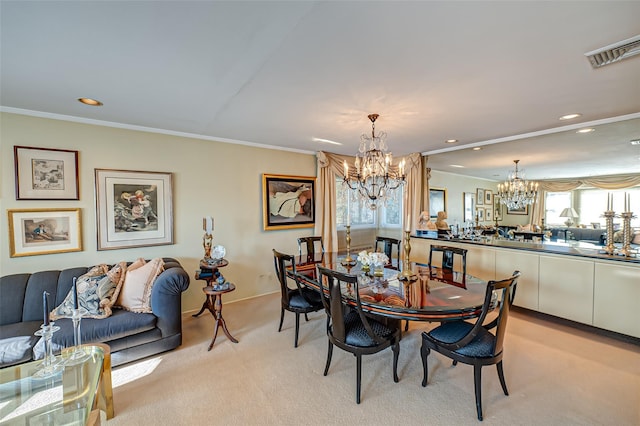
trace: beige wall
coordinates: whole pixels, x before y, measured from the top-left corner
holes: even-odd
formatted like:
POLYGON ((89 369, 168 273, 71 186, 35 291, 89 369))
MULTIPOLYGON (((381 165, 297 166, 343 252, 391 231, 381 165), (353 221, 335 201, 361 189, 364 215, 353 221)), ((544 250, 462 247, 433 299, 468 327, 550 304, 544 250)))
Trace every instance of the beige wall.
POLYGON ((201 288, 204 282, 194 280, 193 276, 203 255, 202 240, 202 216, 212 215, 215 220, 214 243, 225 245, 230 265, 222 270, 226 278, 237 285, 237 290, 225 296, 225 302, 278 291, 278 285, 273 271, 272 248, 287 252, 297 252, 296 237, 314 234, 312 228, 299 230, 262 231, 262 173, 275 173, 308 176, 316 176, 315 155, 297 153, 122 129, 0 113, 1 190, 0 203, 0 275, 131 260, 140 257, 151 258, 160 256, 177 258, 192 278, 191 285, 183 298, 183 311, 200 308, 204 298, 201 288), (95 168, 173 172, 174 245, 97 251, 96 235, 94 173, 95 168), (79 177, 80 201, 16 201, 14 188, 13 145, 79 150, 79 177), (56 208, 81 208, 83 251, 77 252, 10 258, 9 251, 7 209, 56 208))

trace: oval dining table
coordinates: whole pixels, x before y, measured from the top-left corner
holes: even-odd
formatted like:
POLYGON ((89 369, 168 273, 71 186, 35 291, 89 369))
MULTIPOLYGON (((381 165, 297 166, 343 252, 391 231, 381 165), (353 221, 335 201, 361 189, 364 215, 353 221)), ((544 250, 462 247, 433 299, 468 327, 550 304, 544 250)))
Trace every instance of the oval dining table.
MULTIPOLYGON (((344 264, 345 256, 330 252, 295 256, 295 267, 286 272, 292 279, 297 279, 306 286, 319 290, 316 267, 318 265, 346 274, 358 276, 358 289, 363 310, 369 312, 393 318, 417 321, 435 321, 439 322, 474 318, 480 315, 486 291, 487 282, 474 276, 418 263, 411 263, 411 268, 415 275, 410 279, 401 279, 402 262, 399 269, 388 266, 383 269, 383 276, 374 276, 372 271, 365 271, 359 261, 354 264, 344 264)), ((345 303, 352 306, 356 305, 355 289, 349 288, 344 283, 342 291, 345 303)))

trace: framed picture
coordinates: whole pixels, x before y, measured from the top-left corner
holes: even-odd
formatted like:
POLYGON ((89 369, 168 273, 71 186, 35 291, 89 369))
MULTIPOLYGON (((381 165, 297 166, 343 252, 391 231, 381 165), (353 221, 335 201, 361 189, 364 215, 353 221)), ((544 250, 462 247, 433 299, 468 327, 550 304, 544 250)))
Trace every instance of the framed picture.
POLYGON ((508 207, 507 208, 507 214, 514 215, 528 215, 528 206, 524 206, 517 209, 512 209, 508 207))
POLYGON ((78 173, 78 151, 40 148, 21 146, 14 146, 16 200, 79 200, 78 173))
POLYGON ((494 220, 501 221, 502 219, 502 205, 498 197, 494 196, 494 220))
POLYGON ((172 173, 95 169, 97 232, 97 250, 103 250, 173 244, 172 181, 172 173))
POLYGON ((493 211, 493 207, 489 207, 485 209, 485 220, 488 221, 492 221, 494 220, 493 211))
POLYGON ((475 219, 474 215, 475 209, 475 193, 465 192, 463 195, 463 200, 464 222, 471 221, 473 222, 475 219))
POLYGON ((493 204, 493 195, 491 190, 485 189, 484 192, 484 204, 490 206, 494 205, 493 204))
POLYGON ((436 219, 438 211, 442 211, 446 212, 446 189, 436 188, 429 188, 429 195, 430 217, 432 219, 436 219))
POLYGON ((481 222, 485 221, 485 208, 483 207, 477 207, 476 210, 476 214, 479 222, 481 222))
POLYGON ((480 188, 477 188, 476 191, 476 204, 478 205, 482 205, 484 204, 485 196, 485 190, 480 188))
POLYGON ((47 254, 82 251, 81 218, 81 210, 77 208, 67 209, 60 208, 52 209, 8 210, 8 216, 10 251, 10 257, 16 257, 47 254))
POLYGON ((285 175, 263 174, 262 182, 263 188, 263 230, 272 230, 313 227, 315 223, 315 177, 289 176, 285 175))

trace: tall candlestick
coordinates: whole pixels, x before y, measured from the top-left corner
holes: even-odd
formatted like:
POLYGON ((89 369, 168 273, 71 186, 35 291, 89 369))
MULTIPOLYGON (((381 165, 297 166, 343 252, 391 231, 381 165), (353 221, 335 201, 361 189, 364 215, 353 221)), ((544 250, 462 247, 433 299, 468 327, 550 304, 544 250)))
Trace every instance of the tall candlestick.
POLYGON ((48 294, 45 290, 43 293, 43 316, 44 326, 48 326, 49 324, 49 313, 48 294))
POLYGON ((203 218, 203 230, 205 230, 207 234, 211 234, 213 230, 214 222, 212 217, 210 216, 206 216, 208 217, 203 218))
POLYGON ((78 305, 78 304, 77 284, 76 283, 77 279, 75 276, 73 279, 73 283, 72 288, 73 290, 72 297, 74 309, 77 310, 79 306, 78 305))
POLYGON ((628 210, 628 201, 627 192, 625 192, 624 195, 624 212, 627 212, 628 210))
POLYGON ((410 232, 411 230, 411 215, 409 212, 407 219, 406 227, 405 230, 406 232, 410 232))
POLYGON ((610 193, 608 193, 607 198, 607 211, 611 211, 612 209, 612 194, 610 193))

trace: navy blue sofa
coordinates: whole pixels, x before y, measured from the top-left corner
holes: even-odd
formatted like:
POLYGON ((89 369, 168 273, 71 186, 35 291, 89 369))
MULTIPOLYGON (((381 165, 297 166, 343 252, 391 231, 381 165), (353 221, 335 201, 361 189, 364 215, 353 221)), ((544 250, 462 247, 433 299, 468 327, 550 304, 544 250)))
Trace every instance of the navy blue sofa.
MULTIPOLYGON (((81 331, 82 343, 106 343, 110 346, 112 365, 116 366, 178 347, 182 342, 181 294, 189 287, 189 276, 176 259, 164 258, 164 271, 157 277, 152 290, 151 301, 152 313, 135 313, 116 308, 108 318, 100 319, 83 318, 81 322, 81 331)), ((88 271, 91 267, 77 267, 70 269, 8 275, 0 278, 0 368, 30 361, 35 357, 33 349, 39 339, 34 333, 39 329, 43 321, 42 296, 43 291, 47 291, 54 308, 62 303, 71 288, 74 277, 79 277, 88 271)), ((71 319, 63 318, 54 322, 61 329, 54 333, 52 342, 55 353, 66 347, 73 346, 73 328, 71 319)))

